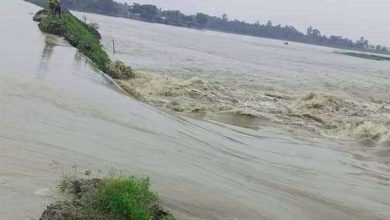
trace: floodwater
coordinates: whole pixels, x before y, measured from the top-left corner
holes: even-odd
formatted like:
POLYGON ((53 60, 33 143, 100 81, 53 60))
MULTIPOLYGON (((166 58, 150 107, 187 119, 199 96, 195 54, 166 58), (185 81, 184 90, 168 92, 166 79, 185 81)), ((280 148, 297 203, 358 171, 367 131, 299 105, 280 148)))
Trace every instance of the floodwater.
POLYGON ((198 120, 164 113, 122 94, 114 85, 88 63, 85 58, 60 38, 42 33, 31 19, 37 7, 21 1, 1 0, 0 96, 0 219, 37 219, 45 206, 55 199, 55 185, 65 173, 89 170, 96 176, 113 169, 126 174, 148 175, 152 180, 153 190, 158 192, 166 206, 182 219, 338 219, 390 219, 390 169, 388 164, 359 158, 350 153, 334 150, 341 146, 326 140, 320 140, 316 143, 307 143, 291 137, 288 132, 274 126, 265 126, 254 129, 249 129, 206 120, 198 120))
POLYGON ((354 140, 364 138, 371 138, 379 144, 390 141, 390 62, 381 62, 336 54, 334 49, 307 45, 290 42, 287 46, 280 41, 208 31, 204 31, 142 22, 119 18, 76 12, 79 17, 98 24, 103 37, 102 42, 113 58, 123 61, 138 71, 138 77, 122 84, 129 87, 150 104, 157 107, 182 112, 226 113, 238 115, 244 115, 284 124, 302 126, 323 136, 339 140, 354 140), (113 40, 116 48, 116 54, 112 54, 113 48, 113 40))

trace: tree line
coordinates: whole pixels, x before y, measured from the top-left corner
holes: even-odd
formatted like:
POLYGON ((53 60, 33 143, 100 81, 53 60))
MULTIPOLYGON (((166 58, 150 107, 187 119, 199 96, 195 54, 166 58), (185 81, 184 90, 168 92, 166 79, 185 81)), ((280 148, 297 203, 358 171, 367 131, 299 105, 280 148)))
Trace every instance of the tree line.
MULTIPOLYGON (((368 40, 363 37, 355 41, 351 39, 334 35, 328 36, 321 34, 320 30, 312 27, 307 28, 306 33, 302 33, 292 26, 273 25, 271 21, 267 21, 264 25, 259 22, 249 23, 235 19, 231 20, 225 13, 220 17, 216 16, 212 16, 202 13, 198 13, 191 15, 187 15, 178 10, 164 10, 154 5, 148 4, 139 4, 135 3, 131 5, 124 3, 119 3, 112 0, 62 0, 63 7, 68 9, 121 17, 171 25, 192 28, 200 28, 245 35, 305 43, 345 49, 348 49, 387 54, 390 54, 386 47, 379 45, 371 45, 368 40)), ((44 2, 47 0, 27 0, 31 2, 44 2)))

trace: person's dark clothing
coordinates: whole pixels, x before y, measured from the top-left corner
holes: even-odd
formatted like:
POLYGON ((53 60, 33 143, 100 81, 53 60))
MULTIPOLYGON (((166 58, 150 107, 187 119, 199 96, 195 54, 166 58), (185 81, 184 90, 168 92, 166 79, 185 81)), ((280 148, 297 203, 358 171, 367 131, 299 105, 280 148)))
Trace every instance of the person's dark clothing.
POLYGON ((58 13, 59 18, 61 15, 61 10, 62 12, 61 3, 62 2, 58 1, 55 7, 55 14, 56 16, 58 13))

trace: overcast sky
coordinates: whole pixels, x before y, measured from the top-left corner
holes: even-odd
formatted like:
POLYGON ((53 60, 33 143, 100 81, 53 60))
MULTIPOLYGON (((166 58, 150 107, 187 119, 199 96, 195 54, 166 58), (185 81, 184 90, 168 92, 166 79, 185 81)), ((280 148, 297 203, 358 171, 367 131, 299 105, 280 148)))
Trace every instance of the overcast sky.
POLYGON ((326 35, 334 34, 352 38, 355 40, 363 36, 369 39, 373 43, 378 43, 390 47, 390 0, 115 0, 119 2, 137 3, 151 3, 166 9, 178 9, 186 13, 204 12, 211 15, 215 15, 219 16, 226 13, 230 19, 238 19, 250 22, 254 22, 258 20, 262 23, 266 23, 267 20, 272 20, 273 24, 292 25, 303 31, 310 25, 319 29, 326 35))

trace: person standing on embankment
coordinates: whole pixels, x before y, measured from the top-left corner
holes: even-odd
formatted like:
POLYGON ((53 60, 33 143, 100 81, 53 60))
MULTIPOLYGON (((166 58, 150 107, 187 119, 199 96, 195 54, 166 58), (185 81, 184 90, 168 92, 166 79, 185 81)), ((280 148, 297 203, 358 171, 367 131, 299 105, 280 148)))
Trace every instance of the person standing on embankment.
POLYGON ((55 11, 56 3, 55 1, 57 0, 48 0, 49 8, 49 17, 51 14, 54 18, 55 15, 55 11))
POLYGON ((61 4, 61 0, 54 0, 55 2, 55 13, 54 11, 55 17, 58 13, 58 17, 61 17, 61 9, 62 11, 61 4))

